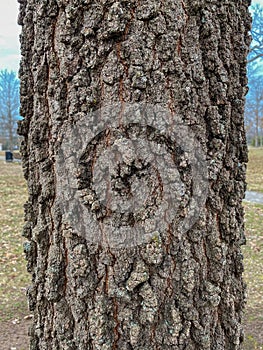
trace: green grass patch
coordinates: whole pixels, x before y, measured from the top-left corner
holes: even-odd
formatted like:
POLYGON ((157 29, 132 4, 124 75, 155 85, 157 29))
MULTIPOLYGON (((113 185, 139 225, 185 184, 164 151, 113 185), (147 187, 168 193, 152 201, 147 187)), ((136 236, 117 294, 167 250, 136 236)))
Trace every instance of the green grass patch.
POLYGON ((247 189, 251 191, 263 192, 263 148, 249 148, 249 160, 247 170, 247 189))
POLYGON ((246 335, 246 339, 243 349, 246 350, 261 350, 262 348, 255 338, 254 337, 253 335, 249 334, 246 335))

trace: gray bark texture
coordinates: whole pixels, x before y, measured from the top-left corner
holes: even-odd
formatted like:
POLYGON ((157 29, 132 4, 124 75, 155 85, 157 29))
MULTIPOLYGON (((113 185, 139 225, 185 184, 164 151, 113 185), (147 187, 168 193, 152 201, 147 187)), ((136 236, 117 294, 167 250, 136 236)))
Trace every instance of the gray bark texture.
MULTIPOLYGON (((241 349, 243 337, 241 322, 245 299, 245 287, 242 279, 243 261, 240 246, 245 241, 244 236, 242 199, 245 191, 245 174, 247 151, 243 121, 244 97, 247 91, 246 60, 250 39, 248 32, 250 27, 249 0, 144 0, 121 1, 87 0, 19 0, 20 8, 19 23, 22 27, 21 42, 22 57, 20 70, 21 88, 21 114, 24 118, 19 127, 19 132, 24 138, 21 148, 24 174, 28 184, 29 197, 25 207, 26 222, 23 235, 28 239, 24 246, 28 270, 32 276, 32 285, 28 291, 29 308, 35 314, 31 331, 31 350, 115 350, 154 350, 241 349), (143 102, 167 108, 175 119, 177 114, 195 135, 205 154, 208 173, 208 191, 204 205, 200 206, 200 215, 192 227, 181 235, 176 226, 185 216, 183 209, 178 217, 145 243, 128 247, 114 248, 101 244, 91 244, 66 221, 58 201, 56 159, 61 147, 63 132, 85 115, 112 102, 123 104, 143 102)), ((187 188, 191 188, 191 173, 183 161, 177 166, 187 188)))

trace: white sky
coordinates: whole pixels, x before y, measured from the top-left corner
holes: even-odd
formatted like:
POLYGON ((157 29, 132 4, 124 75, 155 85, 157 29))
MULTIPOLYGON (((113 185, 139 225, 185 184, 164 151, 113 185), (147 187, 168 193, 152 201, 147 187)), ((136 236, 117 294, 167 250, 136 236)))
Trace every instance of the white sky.
POLYGON ((19 40, 20 26, 17 25, 17 20, 19 4, 18 5, 17 0, 0 0, 0 70, 5 69, 11 70, 18 71, 19 59, 20 59, 19 48, 20 47, 19 40))
MULTIPOLYGON (((19 4, 18 5, 17 0, 0 0, 0 70, 5 69, 11 70, 18 71, 20 57, 19 50, 20 45, 19 40, 20 26, 17 25, 17 20, 19 4)), ((251 4, 260 3, 263 7, 263 0, 253 0, 251 4)))

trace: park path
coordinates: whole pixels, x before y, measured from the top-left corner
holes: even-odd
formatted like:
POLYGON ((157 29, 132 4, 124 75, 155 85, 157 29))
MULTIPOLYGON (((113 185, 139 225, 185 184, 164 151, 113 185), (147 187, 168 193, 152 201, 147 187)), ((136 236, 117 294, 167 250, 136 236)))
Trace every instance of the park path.
POLYGON ((246 191, 246 195, 244 200, 250 202, 259 204, 263 204, 263 193, 256 192, 252 191, 246 191))

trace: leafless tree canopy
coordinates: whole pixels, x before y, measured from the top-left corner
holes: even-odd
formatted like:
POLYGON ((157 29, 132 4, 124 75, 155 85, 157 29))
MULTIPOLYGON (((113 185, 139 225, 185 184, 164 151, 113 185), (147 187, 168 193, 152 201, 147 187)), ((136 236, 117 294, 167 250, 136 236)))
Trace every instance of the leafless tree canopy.
POLYGON ((17 125, 17 121, 19 117, 19 81, 13 71, 2 70, 0 73, 0 143, 3 142, 5 146, 12 150, 14 146, 17 125))

